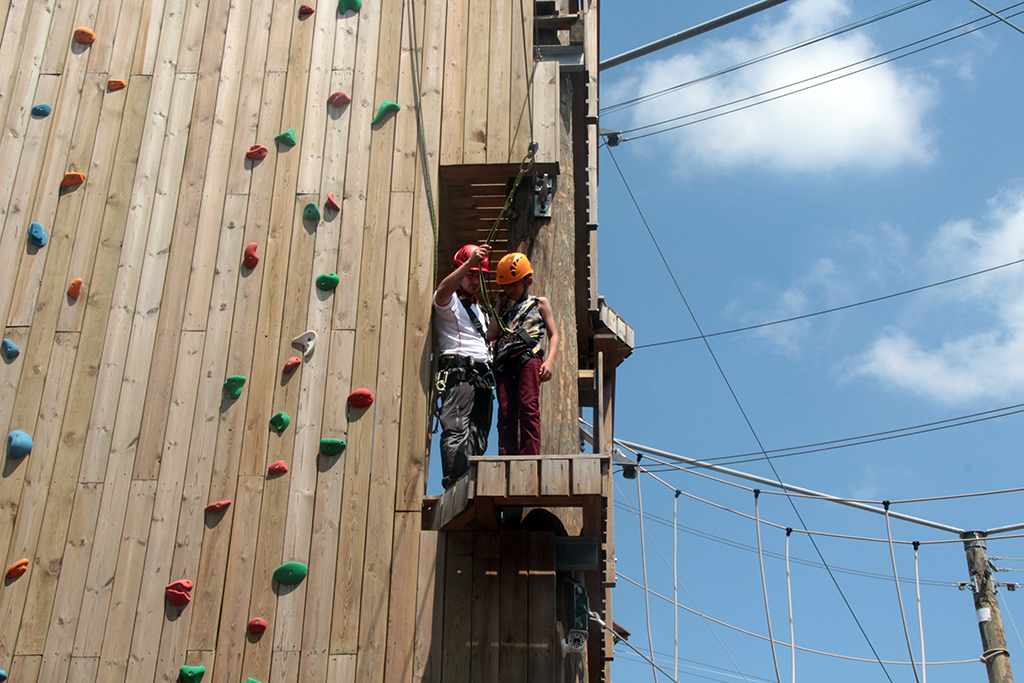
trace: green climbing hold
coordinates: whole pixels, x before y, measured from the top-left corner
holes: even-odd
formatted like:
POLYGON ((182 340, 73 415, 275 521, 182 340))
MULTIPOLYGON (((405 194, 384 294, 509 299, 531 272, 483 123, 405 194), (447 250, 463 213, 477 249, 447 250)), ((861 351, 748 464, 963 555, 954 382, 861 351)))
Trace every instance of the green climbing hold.
POLYGON ((292 418, 282 411, 280 411, 271 417, 270 422, 270 426, 275 429, 278 433, 282 433, 289 425, 292 418))
POLYGON ((345 449, 347 444, 344 440, 333 438, 322 438, 320 442, 320 453, 326 456, 334 456, 340 454, 345 449))
POLYGON ((314 202, 309 202, 305 207, 303 213, 303 219, 312 222, 316 222, 320 220, 321 214, 318 205, 314 202))
POLYGON ((245 376, 229 376, 224 382, 224 390, 231 398, 235 399, 239 398, 246 380, 245 376))
POLYGON ((286 585, 293 585, 302 581, 308 573, 308 567, 304 564, 294 561, 283 564, 274 571, 273 577, 278 583, 286 585))
POLYGON ((316 282, 316 287, 323 291, 330 291, 335 289, 338 285, 340 281, 340 276, 336 273, 331 273, 327 274, 323 274, 317 277, 316 282))
POLYGON ((388 100, 385 100, 380 106, 376 115, 370 125, 375 125, 381 121, 390 114, 398 112, 401 108, 399 104, 388 100))
POLYGON ((288 129, 288 130, 276 136, 275 140, 290 147, 294 147, 297 143, 296 134, 294 129, 288 129))
POLYGON ((339 0, 338 13, 344 15, 348 11, 359 12, 361 8, 361 0, 339 0))
POLYGON ((184 683, 199 683, 205 673, 205 667, 201 665, 199 666, 189 666, 185 665, 180 668, 180 680, 184 683))

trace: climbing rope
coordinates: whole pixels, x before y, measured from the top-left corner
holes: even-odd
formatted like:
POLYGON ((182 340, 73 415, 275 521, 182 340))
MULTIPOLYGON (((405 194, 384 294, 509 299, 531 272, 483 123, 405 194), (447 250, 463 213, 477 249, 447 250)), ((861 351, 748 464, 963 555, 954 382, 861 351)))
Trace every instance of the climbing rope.
POLYGON ((781 680, 775 646, 775 641, 772 630, 766 581, 765 576, 761 538, 761 526, 758 507, 759 490, 754 489, 754 501, 756 525, 758 556, 759 560, 768 630, 768 636, 770 643, 774 667, 777 681, 781 683, 781 680))
POLYGON ((891 528, 889 512, 889 501, 883 501, 885 515, 886 525, 893 570, 893 574, 904 631, 911 665, 916 683, 921 683, 918 675, 913 653, 903 605, 894 551, 894 545, 891 541, 891 528))

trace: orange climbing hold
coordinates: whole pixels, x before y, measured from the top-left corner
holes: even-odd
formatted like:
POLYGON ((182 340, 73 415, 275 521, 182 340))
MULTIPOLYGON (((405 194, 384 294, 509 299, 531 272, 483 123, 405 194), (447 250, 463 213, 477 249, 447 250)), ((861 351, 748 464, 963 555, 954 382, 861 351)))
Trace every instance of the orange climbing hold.
POLYGON ((165 590, 165 596, 168 602, 176 606, 180 607, 189 603, 191 599, 191 591, 194 586, 193 582, 183 578, 168 585, 165 590))
POLYGON ((77 300, 80 295, 83 282, 82 278, 74 278, 70 284, 67 290, 68 297, 73 300, 77 300))
POLYGON ((254 241, 247 246, 244 252, 244 266, 250 269, 255 268, 259 261, 259 257, 256 253, 258 246, 254 241))
POLYGON ((110 92, 118 91, 127 88, 127 81, 119 79, 109 79, 107 85, 110 92))
POLYGON ((336 211, 340 211, 341 209, 340 205, 337 202, 333 193, 329 193, 327 200, 325 203, 325 208, 336 211))
POLYGON ((370 406, 373 402, 374 398, 372 393, 369 389, 361 388, 351 393, 348 399, 349 404, 357 408, 365 408, 370 406))
POLYGON ((302 360, 296 357, 292 357, 287 360, 284 366, 283 370, 284 374, 291 374, 297 367, 301 365, 302 360))
POLYGON ((272 464, 268 469, 268 475, 280 475, 284 474, 288 472, 288 467, 284 461, 279 461, 272 464))
POLYGON ((205 511, 211 513, 219 513, 223 511, 231 505, 231 501, 226 500, 210 504, 204 508, 205 511))
POLYGON ((351 102, 351 98, 344 92, 339 91, 330 95, 328 99, 328 104, 337 107, 341 107, 346 105, 351 102))
POLYGON ((258 144, 254 144, 247 149, 246 157, 253 160, 262 160, 268 155, 268 147, 258 144))
POLYGON ((86 176, 80 172, 67 172, 64 176, 59 187, 64 188, 79 185, 85 182, 86 176))
POLYGON ((29 561, 26 557, 14 563, 7 571, 6 576, 7 579, 12 579, 22 576, 28 569, 29 565, 29 561))
POLYGON ((86 45, 92 44, 96 38, 95 32, 91 29, 83 27, 75 30, 73 34, 75 41, 81 44, 86 45))

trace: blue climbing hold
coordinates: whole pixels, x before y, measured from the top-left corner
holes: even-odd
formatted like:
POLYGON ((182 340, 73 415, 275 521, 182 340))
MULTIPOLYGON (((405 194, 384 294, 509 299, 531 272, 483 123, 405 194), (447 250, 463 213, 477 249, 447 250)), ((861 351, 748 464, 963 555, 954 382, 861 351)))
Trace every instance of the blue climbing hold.
POLYGON ((0 345, 0 349, 6 359, 11 360, 15 358, 20 354, 20 350, 16 344, 5 338, 0 345))
POLYGON ((34 221, 30 226, 28 233, 28 240, 32 245, 40 248, 46 245, 48 239, 48 235, 40 224, 34 221))
POLYGON ((33 443, 31 437, 27 434, 19 430, 14 430, 9 434, 8 441, 8 454, 11 458, 18 459, 22 458, 28 455, 32 449, 33 443))
POLYGON ((7 680, 8 679, 8 675, 6 671, 1 669, 0 670, 0 683, 7 680))
POLYGON ((51 113, 52 109, 50 106, 51 105, 43 104, 33 106, 31 110, 32 115, 41 118, 47 117, 51 113))

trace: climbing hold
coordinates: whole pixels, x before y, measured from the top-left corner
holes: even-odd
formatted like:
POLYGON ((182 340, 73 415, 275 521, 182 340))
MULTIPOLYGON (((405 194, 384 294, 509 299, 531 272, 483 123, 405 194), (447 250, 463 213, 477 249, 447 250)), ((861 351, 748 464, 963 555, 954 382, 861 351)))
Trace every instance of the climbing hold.
POLYGON ((294 561, 283 564, 274 571, 273 577, 278 583, 286 585, 293 585, 301 582, 308 572, 308 567, 304 564, 294 561))
POLYGON ((253 160, 262 160, 268 155, 268 147, 259 144, 255 144, 250 146, 246 152, 246 157, 253 160))
POLYGON ((48 240, 48 235, 40 224, 34 221, 30 226, 28 233, 28 240, 33 246, 40 247, 45 246, 48 240))
POLYGON ((229 376, 224 382, 224 390, 228 393, 231 398, 235 399, 239 398, 246 380, 245 376, 229 376))
POLYGON ((340 277, 335 273, 328 274, 323 274, 317 277, 316 282, 316 287, 323 291, 330 291, 335 289, 338 285, 340 281, 340 277))
POLYGON ((85 182, 86 176, 80 172, 67 172, 61 181, 60 187, 63 188, 79 185, 85 182))
POLYGON ((341 209, 335 198, 333 193, 329 193, 327 200, 325 203, 325 209, 330 209, 334 211, 340 211, 341 209))
POLYGON ((1 669, 0 670, 0 683, 4 682, 8 679, 8 675, 6 671, 1 669))
POLYGON ((348 398, 349 404, 357 408, 364 408, 368 407, 373 403, 374 397, 371 391, 365 387, 352 392, 348 398))
POLYGON ((332 438, 322 438, 320 442, 320 453, 326 456, 332 456, 340 454, 345 449, 347 444, 344 440, 332 438))
POLYGON ((346 93, 339 91, 330 95, 327 101, 329 105, 337 107, 342 107, 351 102, 351 98, 346 93))
POLYGON ((109 79, 107 85, 109 92, 115 92, 127 88, 127 81, 120 79, 109 79))
POLYGON ((292 346, 298 346, 302 348, 304 356, 308 358, 312 353, 314 349, 317 337, 317 335, 315 331, 310 330, 292 340, 292 346))
POLYGON ((299 9, 299 16, 309 16, 315 12, 314 8, 307 4, 302 4, 299 9))
POLYGON ((33 446, 33 442, 30 436, 25 432, 18 430, 13 430, 9 435, 7 444, 8 456, 13 459, 18 459, 26 457, 31 451, 33 446))
POLYGON ((279 433, 282 433, 289 425, 292 418, 282 411, 279 411, 272 416, 270 420, 270 426, 279 433))
POLYGON ((7 579, 12 579, 22 576, 28 569, 29 565, 29 561, 26 557, 14 563, 7 571, 6 576, 7 579))
POLYGON ((185 665, 180 668, 179 679, 184 683, 199 683, 203 677, 205 670, 205 666, 189 666, 185 665))
MULTIPOLYGON (((248 623, 247 630, 253 635, 260 635, 267 629, 267 623, 263 618, 252 618, 248 623)), ((250 678, 249 681, 254 680, 250 678)))
POLYGON ((344 15, 348 11, 359 12, 361 8, 361 0, 339 0, 338 13, 344 15))
POLYGON ((297 143, 295 129, 288 129, 288 130, 276 136, 275 140, 290 147, 295 146, 297 143))
POLYGON ((205 512, 214 513, 219 513, 223 511, 231 505, 231 501, 226 500, 207 505, 204 509, 205 512))
POLYGON ((40 118, 48 116, 51 113, 52 109, 49 104, 40 104, 32 107, 31 112, 32 115, 40 118))
POLYGON ((96 38, 95 32, 91 29, 82 27, 75 30, 73 34, 74 40, 79 43, 84 45, 88 45, 94 42, 96 38))
POLYGON ((83 282, 81 278, 74 278, 70 284, 67 290, 67 294, 69 298, 73 300, 77 300, 80 295, 83 282))
POLYGON ((291 374, 297 367, 301 365, 301 359, 294 357, 287 360, 284 366, 283 371, 284 374, 291 374))
POLYGON ((258 247, 257 243, 253 242, 248 245, 244 251, 244 266, 250 269, 255 268, 259 261, 259 257, 256 253, 258 247))
POLYGON ((318 205, 314 202, 309 202, 305 207, 303 213, 303 219, 307 221, 315 222, 320 220, 321 215, 318 205))
POLYGON ((288 472, 288 467, 284 461, 279 461, 270 465, 268 469, 268 474, 273 476, 280 475, 284 474, 288 472))
POLYGON ((180 607, 189 603, 191 599, 191 591, 194 585, 192 581, 185 579, 173 582, 166 587, 165 594, 167 601, 176 606, 180 607))
POLYGON ((401 107, 397 103, 387 100, 385 100, 380 106, 376 115, 370 125, 375 125, 383 120, 388 115, 399 111, 401 107))
POLYGON ((20 350, 16 344, 7 339, 3 339, 2 344, 0 344, 0 349, 6 359, 11 360, 15 358, 20 354, 20 350))

